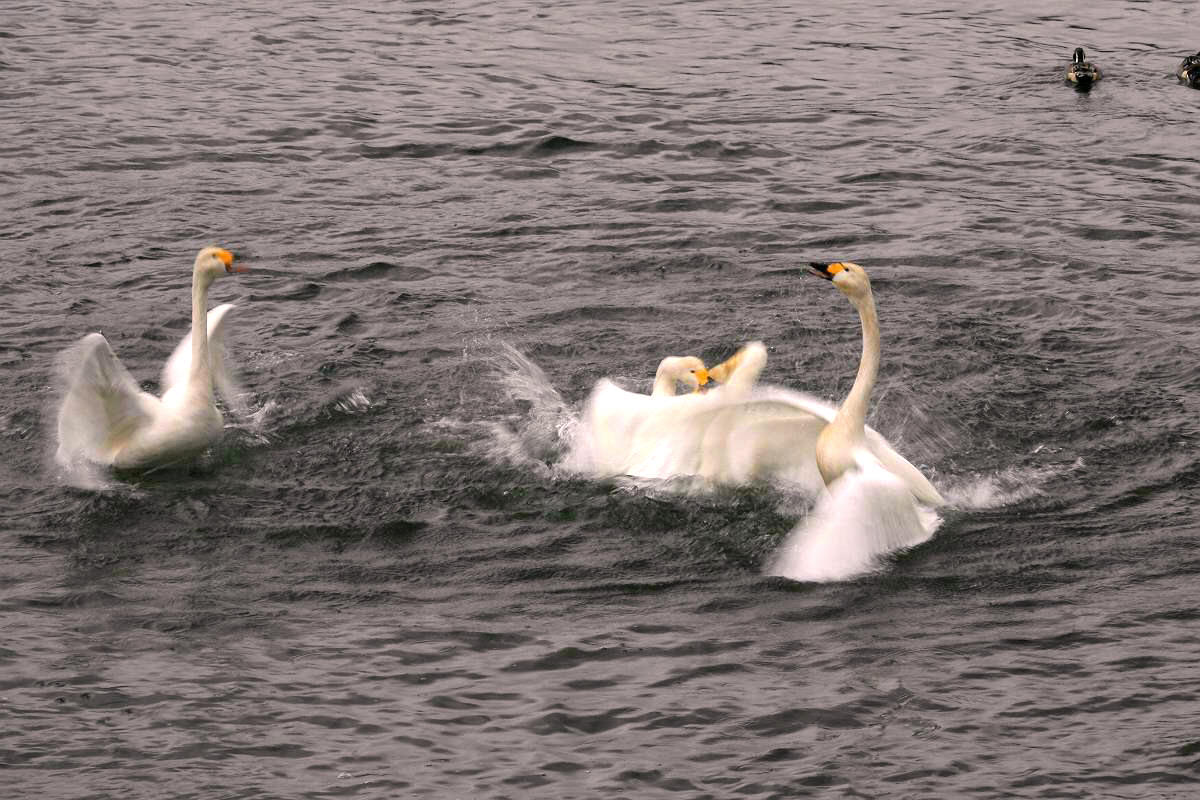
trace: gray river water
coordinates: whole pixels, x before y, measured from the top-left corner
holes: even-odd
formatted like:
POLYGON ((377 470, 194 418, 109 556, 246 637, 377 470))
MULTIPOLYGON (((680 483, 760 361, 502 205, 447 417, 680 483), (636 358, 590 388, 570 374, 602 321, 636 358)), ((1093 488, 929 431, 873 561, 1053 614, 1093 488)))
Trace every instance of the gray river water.
POLYGON ((1197 413, 1200 409, 1200 162, 1195 133, 1200 96, 1171 75, 1198 46, 1193 2, 988 4, 564 3, 28 3, 12 0, 0 9, 0 584, 0 796, 33 798, 618 797, 1187 798, 1200 780, 1197 413), (605 375, 644 392, 661 357, 693 353, 713 364, 754 338, 771 349, 764 380, 839 401, 853 381, 861 340, 854 310, 803 264, 851 258, 870 270, 883 331, 884 360, 869 419, 952 500, 935 537, 858 580, 813 585, 763 576, 763 566, 807 509, 803 498, 771 485, 687 495, 645 482, 591 480, 562 469, 565 438, 592 384, 605 375), (115 478, 106 490, 72 487, 52 465, 56 354, 97 329, 147 389, 188 325, 191 258, 206 243, 228 246, 252 272, 217 282, 211 302, 237 302, 233 352, 255 414, 191 467, 115 478), (1106 74, 1088 94, 1062 82, 1076 45, 1106 74))

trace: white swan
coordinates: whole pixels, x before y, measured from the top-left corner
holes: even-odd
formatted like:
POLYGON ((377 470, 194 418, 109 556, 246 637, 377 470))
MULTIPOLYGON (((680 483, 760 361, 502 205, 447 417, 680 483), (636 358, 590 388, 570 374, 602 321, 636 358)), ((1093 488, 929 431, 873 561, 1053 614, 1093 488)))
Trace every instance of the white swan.
POLYGON ((207 289, 218 276, 247 270, 234 266, 234 254, 218 247, 206 247, 199 252, 194 262, 192 288, 192 328, 165 365, 162 382, 165 390, 161 399, 142 391, 100 333, 90 333, 65 353, 60 364, 65 386, 58 417, 58 447, 56 459, 67 468, 83 463, 138 469, 166 464, 198 454, 222 434, 222 418, 214 403, 214 385, 231 409, 241 410, 237 388, 230 376, 224 357, 225 321, 233 305, 225 304, 207 313, 207 289))
POLYGON ((917 503, 940 507, 945 501, 933 486, 918 470, 871 434, 865 424, 869 398, 876 380, 880 359, 880 338, 877 315, 869 278, 861 266, 850 262, 811 265, 814 274, 832 281, 858 310, 862 323, 863 349, 856 380, 841 407, 820 429, 814 445, 815 464, 829 492, 820 498, 809 519, 792 533, 768 571, 798 580, 839 580, 872 569, 880 555, 920 543, 930 537, 937 523, 936 515, 924 513, 917 503))

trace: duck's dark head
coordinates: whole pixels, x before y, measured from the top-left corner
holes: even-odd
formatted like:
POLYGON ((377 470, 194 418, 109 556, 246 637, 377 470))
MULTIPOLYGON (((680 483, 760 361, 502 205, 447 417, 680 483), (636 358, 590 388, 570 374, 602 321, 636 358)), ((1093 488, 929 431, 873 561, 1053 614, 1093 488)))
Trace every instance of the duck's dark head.
POLYGON ((1073 59, 1073 64, 1077 65, 1086 63, 1085 53, 1082 47, 1078 47, 1074 50, 1073 59))
POLYGON ((1182 62, 1177 73, 1180 80, 1195 88, 1200 88, 1200 53, 1196 53, 1198 54, 1185 57, 1182 62))

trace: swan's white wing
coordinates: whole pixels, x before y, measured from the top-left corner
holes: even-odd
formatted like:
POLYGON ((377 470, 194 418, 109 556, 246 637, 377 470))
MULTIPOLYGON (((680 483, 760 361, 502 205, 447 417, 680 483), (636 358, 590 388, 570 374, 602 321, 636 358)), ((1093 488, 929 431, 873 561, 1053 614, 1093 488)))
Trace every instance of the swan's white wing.
MULTIPOLYGON (((228 312, 236 307, 232 304, 221 304, 207 313, 207 323, 212 379, 215 391, 220 394, 227 408, 237 417, 244 418, 249 414, 243 398, 243 391, 234 378, 227 352, 226 339, 228 312)), ((185 385, 191 368, 191 344, 192 334, 190 330, 173 352, 163 369, 162 380, 164 394, 173 387, 185 385)))
POLYGON ((600 475, 624 474, 636 429, 652 411, 657 398, 624 390, 606 378, 597 383, 587 401, 574 440, 568 463, 574 470, 600 475))
POLYGON ((606 379, 599 381, 587 401, 568 461, 572 469, 597 475, 626 474, 641 478, 664 479, 699 476, 718 483, 741 483, 760 478, 778 478, 802 483, 816 490, 821 486, 813 455, 817 433, 837 411, 831 406, 801 393, 775 387, 722 387, 702 395, 655 397, 626 391, 606 379))
POLYGON ((797 405, 772 399, 731 400, 716 391, 707 395, 678 398, 689 402, 663 407, 644 418, 635 431, 626 472, 635 476, 665 479, 683 476, 698 476, 715 483, 738 484, 766 478, 774 478, 800 482, 816 490, 821 484, 815 465, 815 440, 826 422, 797 405))
POLYGON ((856 453, 858 468, 841 476, 819 500, 807 519, 793 530, 768 567, 767 573, 802 581, 835 581, 848 579, 877 569, 881 556, 925 542, 941 521, 934 515, 926 515, 918 508, 907 483, 884 466, 869 452, 856 453))
MULTIPOLYGON (((824 487, 815 460, 815 442, 822 428, 836 416, 836 407, 804 393, 775 386, 754 386, 747 394, 744 388, 723 386, 702 395, 656 398, 623 390, 607 380, 600 381, 589 399, 572 456, 572 465, 580 471, 603 475, 626 474, 641 478, 664 479, 698 476, 713 482, 736 485, 763 478, 797 483, 816 493, 824 487)), ((866 427, 867 442, 879 468, 894 474, 920 502, 936 507, 946 504, 939 493, 917 468, 897 453, 878 431, 866 427)))
POLYGON ((59 362, 59 369, 64 384, 63 397, 58 416, 58 460, 65 465, 81 459, 102 464, 111 464, 117 449, 137 431, 148 425, 156 412, 159 400, 141 390, 136 382, 120 362, 102 334, 92 332, 64 353, 59 362))
MULTIPOLYGON (((932 507, 939 507, 946 504, 945 500, 921 471, 893 449, 888 441, 877 431, 869 426, 865 426, 865 433, 870 450, 884 468, 903 480, 912 494, 921 502, 932 507)), ((800 392, 772 386, 763 386, 756 389, 753 397, 760 401, 770 401, 776 404, 805 412, 831 422, 836 413, 836 407, 800 392)))
POLYGON ((762 479, 780 480, 799 484, 814 492, 824 488, 815 460, 815 444, 820 432, 836 414, 836 409, 817 399, 799 392, 772 386, 758 386, 742 401, 734 394, 731 402, 724 402, 719 392, 710 393, 719 402, 710 412, 711 418, 703 423, 705 430, 700 474, 709 480, 734 485, 762 479))

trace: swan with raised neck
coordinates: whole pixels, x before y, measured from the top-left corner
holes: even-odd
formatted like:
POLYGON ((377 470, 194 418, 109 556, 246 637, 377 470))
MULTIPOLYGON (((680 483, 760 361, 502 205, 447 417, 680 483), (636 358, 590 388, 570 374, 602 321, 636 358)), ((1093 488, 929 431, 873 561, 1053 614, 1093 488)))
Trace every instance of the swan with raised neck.
POLYGON ((219 370, 218 388, 224 396, 231 394, 232 383, 221 360, 211 350, 210 337, 223 337, 223 323, 231 306, 227 305, 214 309, 211 319, 207 309, 208 290, 217 276, 246 270, 235 266, 232 252, 211 245, 200 250, 195 259, 192 274, 190 342, 185 338, 166 365, 163 377, 164 392, 161 399, 142 391, 99 332, 86 335, 63 359, 66 388, 58 418, 59 462, 69 466, 82 461, 122 468, 138 469, 161 465, 194 455, 206 448, 222 433, 222 418, 214 403, 214 362, 219 370))
POLYGON ((944 498, 920 471, 889 447, 873 432, 869 435, 865 425, 871 393, 875 385, 880 363, 880 333, 875 303, 869 278, 861 266, 852 262, 812 263, 809 268, 812 273, 833 283, 850 301, 860 315, 863 342, 861 359, 853 386, 834 416, 821 431, 815 444, 815 460, 823 481, 828 487, 849 471, 860 468, 869 463, 876 464, 903 481, 916 499, 925 504, 936 507, 946 504, 944 498))

